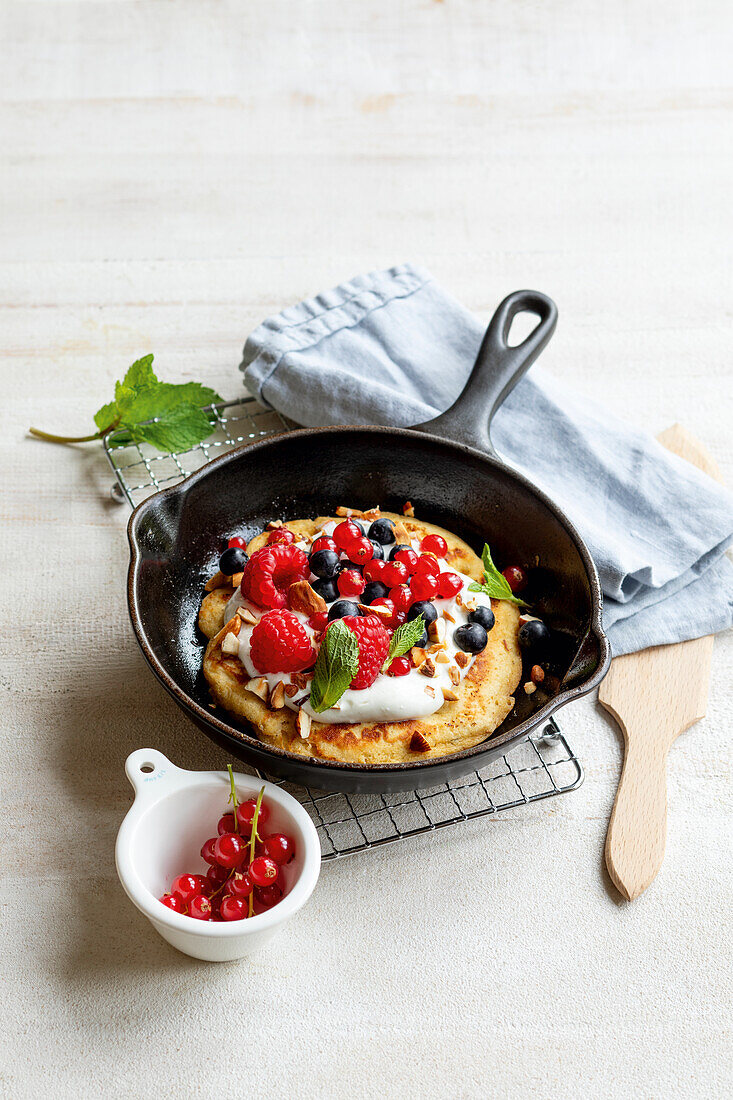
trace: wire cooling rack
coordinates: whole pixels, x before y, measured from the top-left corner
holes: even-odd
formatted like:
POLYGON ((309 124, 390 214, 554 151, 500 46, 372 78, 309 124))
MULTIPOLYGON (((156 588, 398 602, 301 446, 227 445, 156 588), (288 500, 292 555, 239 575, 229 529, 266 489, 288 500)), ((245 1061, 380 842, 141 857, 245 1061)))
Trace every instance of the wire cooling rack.
MULTIPOLYGON (((299 799, 315 823, 320 839, 324 860, 331 860, 481 817, 492 815, 571 791, 583 782, 583 769, 555 719, 551 718, 540 731, 476 772, 427 790, 387 795, 324 793, 276 781, 299 799)), ((210 438, 183 453, 162 453, 146 444, 131 443, 123 431, 111 433, 104 440, 105 452, 115 477, 111 492, 113 500, 135 506, 149 496, 184 479, 212 459, 240 445, 282 432, 296 426, 278 413, 265 409, 250 398, 209 407, 214 427, 210 438)))

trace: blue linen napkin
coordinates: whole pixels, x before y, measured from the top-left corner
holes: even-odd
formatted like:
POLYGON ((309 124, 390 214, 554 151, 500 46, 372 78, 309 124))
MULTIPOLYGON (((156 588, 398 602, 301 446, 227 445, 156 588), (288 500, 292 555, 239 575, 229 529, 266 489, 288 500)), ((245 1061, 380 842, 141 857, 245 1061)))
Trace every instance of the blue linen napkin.
MULTIPOLYGON (((644 434, 573 391, 535 365, 509 396, 494 418, 491 438, 502 457, 548 494, 573 520, 593 555, 604 591, 604 625, 616 655, 714 633, 733 624, 733 565, 724 553, 733 541, 733 497, 721 486, 644 434)), ((428 420, 449 407, 464 387, 486 326, 438 285, 424 269, 407 264, 364 275, 289 308, 262 323, 247 340, 241 365, 249 391, 262 403, 307 426, 365 423, 407 427, 428 420)))

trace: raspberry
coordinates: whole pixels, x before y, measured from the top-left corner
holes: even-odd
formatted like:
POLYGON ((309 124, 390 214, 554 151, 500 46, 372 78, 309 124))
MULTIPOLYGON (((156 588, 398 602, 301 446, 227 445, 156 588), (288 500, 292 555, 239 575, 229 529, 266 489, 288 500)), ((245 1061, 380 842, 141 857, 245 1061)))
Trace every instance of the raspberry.
POLYGON ((390 635, 375 614, 360 617, 352 616, 345 616, 343 621, 356 636, 359 647, 359 669, 350 686, 355 690, 365 689, 373 684, 386 658, 389 649, 390 635))
POLYGON ((285 527, 284 527, 273 530, 268 537, 268 545, 283 544, 292 544, 295 540, 295 535, 291 530, 285 527))
POLYGON ((261 672, 292 672, 301 671, 312 665, 316 656, 309 637, 302 623, 292 612, 273 610, 264 615, 252 630, 250 656, 255 668, 261 672))
POLYGON ((241 587, 243 595, 257 606, 264 608, 285 608, 287 603, 287 591, 291 584, 310 576, 308 558, 304 551, 292 545, 276 545, 263 547, 255 552, 245 566, 241 587))

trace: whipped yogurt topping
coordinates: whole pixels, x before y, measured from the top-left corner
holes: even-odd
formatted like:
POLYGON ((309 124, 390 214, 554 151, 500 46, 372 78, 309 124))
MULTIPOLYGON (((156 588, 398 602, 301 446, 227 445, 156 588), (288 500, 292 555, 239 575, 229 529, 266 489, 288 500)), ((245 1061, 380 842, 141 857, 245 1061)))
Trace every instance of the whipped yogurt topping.
MULTIPOLYGON (((457 573, 463 580, 462 590, 450 599, 433 600, 439 619, 445 610, 455 621, 444 619, 446 629, 444 654, 449 658, 448 662, 435 660, 437 653, 429 654, 435 666, 435 676, 427 677, 416 668, 400 678, 380 673, 371 687, 360 690, 347 689, 334 707, 320 713, 313 710, 309 702, 310 684, 291 698, 286 695, 285 705, 296 711, 302 706, 315 722, 324 724, 382 722, 396 722, 425 716, 437 712, 445 701, 442 689, 456 691, 449 671, 456 668, 462 681, 473 664, 476 656, 465 653, 466 667, 459 666, 454 659, 460 648, 453 641, 454 632, 468 621, 469 609, 482 605, 491 607, 491 599, 483 593, 468 591, 473 579, 440 561, 441 570, 457 573)), ((292 675, 284 672, 262 673, 253 666, 250 653, 252 626, 243 622, 238 637, 240 661, 251 677, 264 677, 271 691, 281 680, 286 685, 292 682, 292 675)), ((258 617, 264 613, 245 599, 238 588, 228 602, 225 622, 234 615, 238 607, 247 607, 258 617)), ((311 640, 316 632, 310 627, 307 616, 299 612, 292 612, 302 623, 311 640)), ((336 524, 328 523, 323 526, 323 533, 330 534, 336 524)), ((294 544, 308 552, 309 544, 303 540, 294 544)), ((413 549, 419 550, 419 540, 412 540, 413 549)))

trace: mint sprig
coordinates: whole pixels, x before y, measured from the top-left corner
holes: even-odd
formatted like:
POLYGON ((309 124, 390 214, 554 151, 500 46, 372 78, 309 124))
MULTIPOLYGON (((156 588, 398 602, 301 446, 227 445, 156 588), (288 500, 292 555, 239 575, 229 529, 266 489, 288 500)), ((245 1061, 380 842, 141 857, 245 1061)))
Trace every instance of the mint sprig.
POLYGON ((329 626, 323 638, 314 669, 309 702, 312 709, 318 714, 330 708, 340 699, 358 672, 359 666, 359 649, 357 640, 354 634, 342 620, 335 620, 329 626))
POLYGON ((469 591, 482 592, 491 598, 508 601, 525 608, 527 604, 513 593, 509 584, 503 574, 497 570, 492 559, 489 545, 485 543, 482 556, 484 583, 472 582, 469 586, 469 591))
POLYGON ((423 615, 419 614, 415 619, 403 623, 392 635, 386 661, 382 667, 384 671, 394 659, 402 656, 415 646, 422 636, 426 627, 423 615))
POLYGON ((160 382, 152 369, 154 356, 150 354, 134 362, 126 373, 123 380, 116 383, 114 400, 100 408, 93 417, 98 432, 85 436, 71 437, 55 435, 31 428, 30 433, 38 438, 57 443, 73 443, 94 441, 120 429, 125 430, 114 442, 115 447, 144 442, 162 451, 183 451, 199 443, 210 435, 216 425, 215 417, 203 407, 222 401, 221 397, 212 389, 195 382, 176 384, 160 382))

